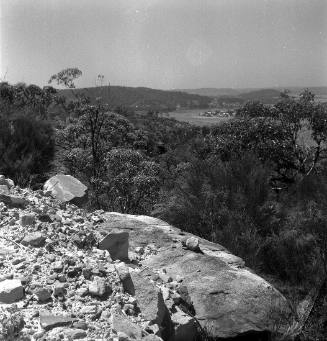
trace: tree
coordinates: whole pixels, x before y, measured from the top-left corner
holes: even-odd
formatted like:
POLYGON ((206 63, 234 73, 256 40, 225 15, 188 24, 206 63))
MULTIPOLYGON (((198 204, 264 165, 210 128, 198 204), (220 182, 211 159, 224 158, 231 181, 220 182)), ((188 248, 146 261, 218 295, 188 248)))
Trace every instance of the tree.
POLYGON ((224 159, 228 159, 232 157, 238 157, 245 151, 251 151, 257 155, 262 162, 271 162, 273 166, 273 173, 271 177, 271 183, 273 187, 278 188, 292 184, 304 178, 317 169, 318 165, 327 157, 326 141, 327 135, 327 111, 325 107, 314 102, 314 95, 306 89, 298 99, 291 98, 286 92, 279 102, 272 107, 267 107, 259 103, 248 103, 238 111, 238 119, 226 123, 215 129, 212 135, 212 143, 214 151, 224 159), (302 142, 303 137, 306 137, 306 141, 302 142))
POLYGON ((158 196, 160 180, 159 175, 159 168, 157 164, 145 159, 140 152, 131 149, 115 148, 110 151, 107 155, 106 163, 107 167, 107 180, 105 184, 110 205, 112 209, 117 209, 121 212, 143 214, 149 212, 152 208, 158 196))
POLYGON ((46 86, 42 88, 32 84, 30 86, 23 83, 19 83, 15 85, 10 85, 5 82, 0 83, 0 113, 8 117, 16 115, 24 114, 43 119, 48 119, 49 109, 52 103, 56 101, 57 90, 50 86, 46 86))
POLYGON ((78 78, 82 76, 82 71, 75 67, 73 68, 67 68, 51 76, 48 82, 49 84, 53 82, 57 82, 57 85, 61 85, 67 88, 71 89, 75 88, 75 84, 74 81, 78 78))

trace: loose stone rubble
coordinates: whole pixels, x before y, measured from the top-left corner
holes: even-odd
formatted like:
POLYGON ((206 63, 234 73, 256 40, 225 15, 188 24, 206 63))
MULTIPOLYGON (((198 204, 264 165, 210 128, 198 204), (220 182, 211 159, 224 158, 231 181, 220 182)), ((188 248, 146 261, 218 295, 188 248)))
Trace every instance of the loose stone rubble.
MULTIPOLYGON (((134 216, 106 213, 102 211, 87 212, 70 203, 63 203, 51 197, 48 192, 16 188, 10 179, 0 176, 0 185, 5 186, 7 190, 0 191, 0 339, 31 340, 120 340, 193 340, 196 336, 199 324, 193 304, 197 304, 192 285, 187 287, 189 273, 173 273, 170 268, 163 268, 157 258, 161 251, 166 258, 166 252, 180 250, 181 254, 176 256, 176 265, 186 253, 191 262, 195 262, 194 257, 205 257, 216 250, 203 247, 199 253, 203 241, 188 235, 189 239, 185 246, 184 235, 178 240, 168 242, 172 245, 167 248, 165 237, 162 246, 149 242, 142 237, 140 243, 128 232, 131 226, 147 230, 145 223, 152 224, 151 217, 129 218, 134 216), (125 223, 118 223, 123 216, 125 223), (200 253, 206 252, 205 256, 200 253)), ((235 269, 244 267, 242 260, 228 253, 223 252, 222 257, 227 259, 224 264, 234 264, 235 269)), ((251 322, 247 322, 249 328, 242 327, 246 333, 252 328, 251 322)), ((219 290, 212 290, 211 296, 219 295, 219 290)), ((240 332, 234 331, 225 335, 229 337, 240 332)), ((277 296, 283 298, 275 289, 271 288, 277 296)), ((262 285, 269 287, 269 284, 262 280, 262 285)), ((148 236, 157 237, 150 231, 148 236)))

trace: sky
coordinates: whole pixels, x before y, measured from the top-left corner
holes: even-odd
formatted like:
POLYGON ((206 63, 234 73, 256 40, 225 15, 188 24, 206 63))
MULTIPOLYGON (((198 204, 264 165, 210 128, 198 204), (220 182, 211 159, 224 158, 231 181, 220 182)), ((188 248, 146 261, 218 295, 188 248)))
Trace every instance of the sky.
POLYGON ((0 78, 11 83, 22 82, 44 86, 52 75, 68 67, 78 67, 84 74, 75 84, 79 87, 94 86, 100 83, 96 80, 98 74, 104 75, 104 84, 131 86, 141 86, 163 89, 214 87, 222 88, 309 86, 327 86, 327 0, 68 0, 0 0, 0 78))

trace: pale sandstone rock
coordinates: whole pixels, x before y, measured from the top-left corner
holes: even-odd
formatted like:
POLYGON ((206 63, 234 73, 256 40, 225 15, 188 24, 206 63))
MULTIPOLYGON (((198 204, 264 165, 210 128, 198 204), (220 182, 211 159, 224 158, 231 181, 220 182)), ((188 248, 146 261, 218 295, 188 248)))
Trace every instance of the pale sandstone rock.
POLYGON ((24 245, 29 245, 37 247, 42 246, 44 245, 46 238, 39 232, 34 232, 25 236, 21 242, 24 245))
MULTIPOLYGON (((186 290, 183 299, 188 301, 187 305, 195 311, 195 316, 204 327, 211 331, 213 336, 224 338, 233 337, 250 332, 261 332, 272 330, 276 322, 271 316, 271 311, 275 311, 278 317, 283 310, 286 317, 292 316, 289 304, 282 294, 263 279, 244 267, 244 263, 241 259, 230 254, 223 246, 198 238, 201 245, 201 253, 196 253, 181 247, 171 248, 172 244, 193 236, 187 233, 181 235, 181 231, 158 219, 145 216, 137 216, 115 213, 103 213, 107 220, 98 227, 102 230, 110 229, 121 225, 121 231, 128 231, 131 249, 151 244, 158 250, 156 254, 152 253, 141 262, 148 269, 154 271, 165 269, 167 275, 173 278, 183 278, 182 283, 186 290)), ((151 303, 144 299, 145 305, 151 307, 151 303)), ((153 314, 154 309, 149 310, 153 314)), ((132 279, 135 286, 132 272, 132 279)))
POLYGON ((195 237, 189 237, 188 239, 187 237, 186 243, 186 247, 190 250, 196 252, 200 251, 199 243, 199 239, 195 237))
POLYGON ((24 292, 22 284, 20 280, 16 279, 6 279, 8 280, 1 281, 0 284, 0 302, 3 303, 12 303, 18 301, 23 298, 24 294, 24 292))
POLYGON ((44 192, 50 192, 53 197, 63 202, 70 202, 76 204, 82 203, 86 196, 87 187, 83 184, 77 179, 69 175, 59 174, 52 177, 46 181, 43 188, 44 192))

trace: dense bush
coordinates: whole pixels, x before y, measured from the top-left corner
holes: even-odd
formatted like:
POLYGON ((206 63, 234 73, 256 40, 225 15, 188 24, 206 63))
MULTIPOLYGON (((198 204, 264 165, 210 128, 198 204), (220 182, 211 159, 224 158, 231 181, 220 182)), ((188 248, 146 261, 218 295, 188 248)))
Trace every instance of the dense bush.
POLYGON ((19 116, 11 120, 0 116, 0 173, 5 174, 15 180, 18 184, 23 185, 30 184, 35 181, 44 181, 46 174, 50 169, 52 160, 54 156, 54 133, 50 123, 25 116, 19 116))

